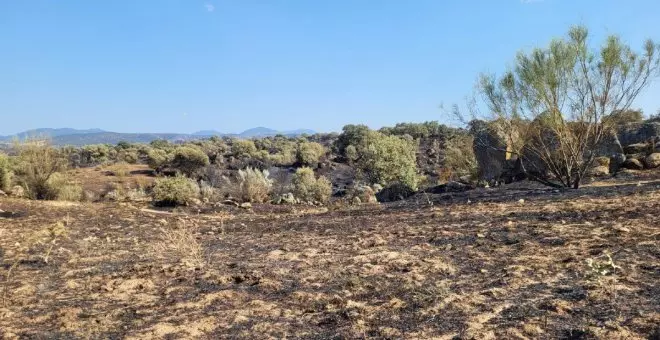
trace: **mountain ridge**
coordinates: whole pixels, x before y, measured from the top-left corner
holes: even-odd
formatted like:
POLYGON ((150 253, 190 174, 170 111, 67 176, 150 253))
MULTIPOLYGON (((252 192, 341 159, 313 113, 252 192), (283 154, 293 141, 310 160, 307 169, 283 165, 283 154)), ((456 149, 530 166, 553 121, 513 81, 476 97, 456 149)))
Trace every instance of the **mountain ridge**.
POLYGON ((98 128, 86 129, 62 128, 42 128, 27 130, 13 135, 5 136, 0 136, 0 142, 8 142, 15 139, 24 139, 32 137, 39 138, 49 138, 53 145, 70 145, 77 146, 91 144, 115 144, 121 141, 136 143, 148 143, 154 140, 163 139, 173 142, 207 138, 214 136, 244 138, 246 139, 253 138, 273 136, 280 134, 288 136, 296 136, 304 134, 313 134, 317 132, 307 129, 301 129, 286 131, 280 131, 264 127, 256 127, 244 131, 240 133, 224 133, 214 130, 202 130, 192 133, 122 133, 107 131, 98 128))

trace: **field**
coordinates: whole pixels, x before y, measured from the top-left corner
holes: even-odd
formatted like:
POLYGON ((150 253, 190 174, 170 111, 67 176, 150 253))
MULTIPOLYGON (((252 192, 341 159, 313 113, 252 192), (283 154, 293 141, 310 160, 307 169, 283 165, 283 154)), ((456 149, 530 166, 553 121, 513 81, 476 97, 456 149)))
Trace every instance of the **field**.
POLYGON ((224 205, 157 210, 146 203, 84 203, 44 202, 0 197, 0 257, 3 298, 0 308, 0 336, 7 338, 313 338, 522 339, 548 338, 581 339, 660 338, 660 181, 652 179, 595 183, 576 191, 554 191, 525 182, 498 188, 476 190, 458 194, 417 195, 404 202, 356 207, 328 207, 254 205, 250 210, 224 205))

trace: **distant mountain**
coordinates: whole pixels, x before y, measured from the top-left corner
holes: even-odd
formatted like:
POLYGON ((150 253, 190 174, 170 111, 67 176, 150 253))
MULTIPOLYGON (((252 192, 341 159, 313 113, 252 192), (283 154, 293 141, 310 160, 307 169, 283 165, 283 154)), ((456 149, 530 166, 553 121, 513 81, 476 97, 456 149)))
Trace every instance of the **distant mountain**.
POLYGON ((191 135, 198 136, 222 136, 227 134, 225 134, 215 130, 202 130, 200 131, 195 132, 191 135))
POLYGON ((15 138, 24 139, 27 137, 49 138, 53 145, 70 145, 77 146, 93 144, 115 144, 121 141, 133 143, 148 143, 154 140, 162 139, 174 142, 207 138, 211 136, 225 136, 241 138, 253 138, 274 136, 279 134, 289 136, 295 136, 303 134, 314 134, 315 132, 311 130, 303 129, 288 131, 279 131, 263 127, 256 127, 258 128, 249 129, 239 134, 229 134, 223 133, 213 130, 204 130, 189 134, 167 133, 122 133, 110 132, 99 129, 87 129, 83 130, 68 128, 44 128, 25 131, 12 136, 0 136, 0 142, 9 142, 15 138))
POLYGON ((37 129, 29 130, 14 135, 8 136, 0 136, 0 140, 10 140, 15 138, 22 139, 33 137, 38 138, 51 138, 61 136, 75 135, 97 133, 105 132, 104 130, 98 129, 84 129, 62 128, 41 128, 37 129))

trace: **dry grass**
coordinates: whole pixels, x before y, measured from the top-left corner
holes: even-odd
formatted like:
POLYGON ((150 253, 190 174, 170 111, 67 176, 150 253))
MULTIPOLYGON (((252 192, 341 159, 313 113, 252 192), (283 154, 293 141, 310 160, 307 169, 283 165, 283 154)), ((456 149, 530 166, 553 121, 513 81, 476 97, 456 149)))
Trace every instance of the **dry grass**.
POLYGON ((159 241, 154 244, 153 250, 155 257, 166 260, 171 259, 188 267, 193 268, 203 268, 206 264, 206 257, 204 253, 204 249, 197 239, 194 226, 187 226, 184 222, 174 228, 169 227, 165 224, 161 230, 161 236, 159 241))

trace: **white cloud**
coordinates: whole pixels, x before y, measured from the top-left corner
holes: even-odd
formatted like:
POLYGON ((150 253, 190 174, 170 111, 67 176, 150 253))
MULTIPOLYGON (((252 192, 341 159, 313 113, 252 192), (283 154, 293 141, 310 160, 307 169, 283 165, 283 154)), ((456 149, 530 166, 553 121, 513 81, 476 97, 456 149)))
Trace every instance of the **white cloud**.
POLYGON ((209 3, 205 3, 204 7, 205 7, 208 12, 212 12, 215 11, 215 6, 213 4, 209 3))

